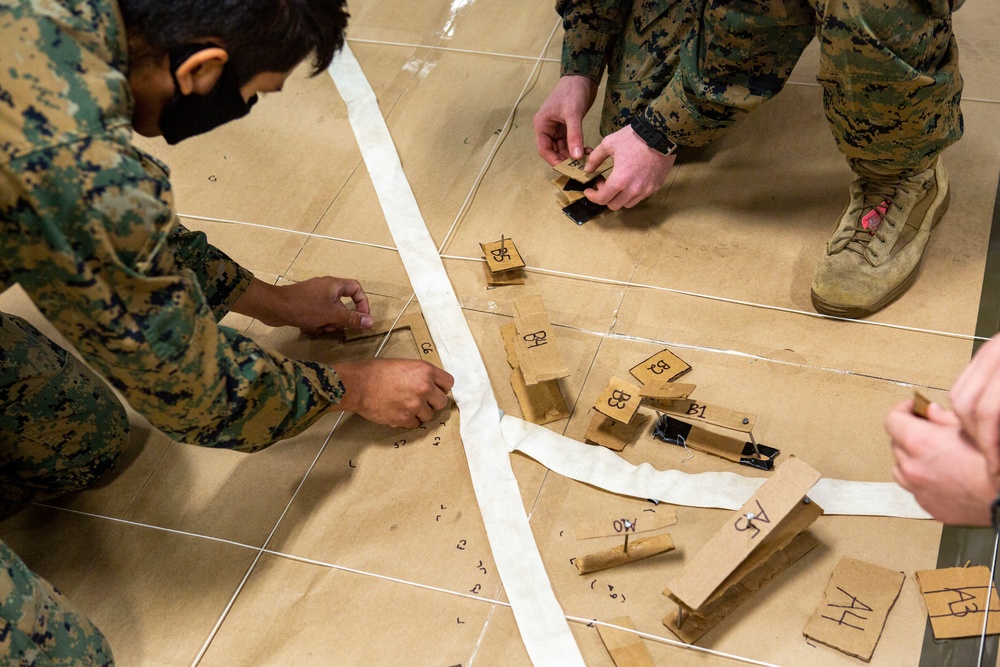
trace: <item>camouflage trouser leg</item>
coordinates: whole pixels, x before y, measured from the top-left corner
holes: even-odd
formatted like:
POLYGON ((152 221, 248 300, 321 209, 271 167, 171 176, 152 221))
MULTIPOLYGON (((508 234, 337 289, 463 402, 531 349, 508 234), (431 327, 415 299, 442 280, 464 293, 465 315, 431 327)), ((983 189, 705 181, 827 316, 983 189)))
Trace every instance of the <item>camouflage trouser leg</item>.
POLYGON ((961 138, 963 129, 960 101, 962 82, 958 67, 958 49, 952 30, 952 11, 962 0, 837 0, 820 4, 816 9, 821 43, 821 64, 818 78, 824 89, 825 110, 839 147, 853 166, 857 160, 871 161, 883 168, 905 171, 923 169, 929 166, 943 150, 961 138))
POLYGON ((33 500, 48 498, 88 487, 121 457, 129 427, 125 410, 106 384, 73 356, 55 344, 24 320, 0 313, 0 518, 33 500))
POLYGON ((699 3, 692 0, 637 0, 632 2, 622 35, 609 46, 607 83, 600 128, 601 134, 605 136, 627 125, 636 111, 640 111, 661 94, 671 79, 678 65, 680 50, 684 42, 696 26, 696 8, 699 3))
POLYGON ((30 571, 16 554, 0 540, 0 665, 31 665, 36 667, 63 666, 69 667, 84 666, 113 665, 112 653, 104 637, 88 618, 75 610, 71 602, 65 598, 47 582, 30 571))

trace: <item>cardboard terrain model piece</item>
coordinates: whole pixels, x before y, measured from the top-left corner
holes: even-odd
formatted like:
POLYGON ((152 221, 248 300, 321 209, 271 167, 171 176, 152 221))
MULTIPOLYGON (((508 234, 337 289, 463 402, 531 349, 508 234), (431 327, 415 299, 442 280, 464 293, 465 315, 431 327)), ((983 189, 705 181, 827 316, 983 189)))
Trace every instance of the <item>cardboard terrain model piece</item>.
POLYGON ((980 636, 983 630, 984 616, 988 611, 986 634, 1000 634, 1000 599, 995 586, 990 585, 990 572, 987 566, 975 566, 916 571, 916 575, 936 640, 964 637, 980 636))
POLYGON ((512 369, 510 383, 522 412, 522 416, 525 420, 538 425, 543 425, 569 417, 570 413, 561 392, 557 380, 551 380, 531 385, 526 384, 521 370, 515 348, 517 334, 515 322, 509 322, 500 327, 500 331, 507 355, 507 360, 512 369))
MULTIPOLYGON (((639 635, 619 629, 601 625, 597 625, 598 632, 616 667, 656 667, 652 656, 639 635)), ((606 621, 610 624, 622 628, 635 630, 635 626, 630 617, 625 616, 606 621)))
POLYGON ((640 382, 644 385, 662 381, 673 382, 691 370, 691 366, 678 357, 668 349, 663 349, 630 369, 630 373, 640 382))
POLYGON ((756 442, 752 433, 757 415, 732 411, 726 408, 711 405, 686 398, 667 401, 657 399, 655 408, 664 412, 657 423, 652 434, 659 440, 681 446, 687 447, 744 465, 764 470, 773 470, 775 458, 780 454, 780 450, 756 442), (702 425, 714 426, 746 434, 746 437, 737 438, 717 433, 702 427, 702 425))
POLYGON ((825 589, 822 601, 808 622, 803 632, 806 637, 865 661, 870 661, 883 630, 886 620, 900 593, 905 576, 902 572, 892 570, 845 556, 836 567, 825 589))
POLYGON ((495 287, 511 285, 519 285, 525 282, 523 269, 525 264, 513 240, 502 236, 499 241, 480 245, 484 255, 486 270, 486 276, 488 287, 495 287))
POLYGON ((622 451, 627 444, 632 441, 636 434, 647 420, 647 415, 636 413, 629 423, 622 423, 595 411, 585 435, 585 442, 593 444, 603 446, 613 451, 622 451))
POLYGON ((652 516, 638 513, 627 516, 620 516, 591 521, 577 526, 576 535, 577 540, 607 537, 616 537, 621 541, 617 546, 598 552, 576 557, 573 561, 580 575, 640 560, 673 550, 675 546, 669 533, 635 539, 629 539, 640 533, 648 533, 676 524, 677 520, 676 512, 669 508, 662 508, 661 513, 654 512, 652 516))
POLYGON ((609 158, 595 172, 585 172, 586 159, 578 160, 569 158, 553 168, 561 175, 551 181, 556 188, 557 198, 562 212, 579 225, 583 224, 602 214, 608 210, 607 206, 595 203, 587 199, 583 191, 592 185, 595 180, 609 171, 613 166, 613 161, 609 158))
POLYGON ((790 457, 776 472, 722 527, 686 565, 683 571, 669 582, 664 593, 679 606, 663 620, 664 625, 687 643, 695 642, 769 581, 816 546, 815 538, 802 532, 822 514, 822 508, 805 496, 820 478, 820 474, 798 458, 790 457))
POLYGON ((376 322, 371 329, 363 330, 344 330, 344 338, 349 341, 386 334, 392 331, 409 330, 420 353, 420 358, 425 360, 442 369, 443 365, 422 313, 418 311, 406 314, 397 319, 386 316, 381 309, 377 309, 372 312, 376 322))
POLYGON ((515 354, 526 384, 530 386, 547 381, 567 377, 570 373, 555 337, 554 328, 551 324, 540 295, 528 295, 515 300, 513 304, 514 320, 517 335, 514 339, 515 354))

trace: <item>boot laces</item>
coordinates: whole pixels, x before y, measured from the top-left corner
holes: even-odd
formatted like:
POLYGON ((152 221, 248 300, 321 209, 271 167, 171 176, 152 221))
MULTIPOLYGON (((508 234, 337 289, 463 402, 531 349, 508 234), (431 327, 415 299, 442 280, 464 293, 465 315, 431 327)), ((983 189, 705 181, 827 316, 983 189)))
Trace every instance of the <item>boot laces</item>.
POLYGON ((852 223, 837 239, 837 244, 842 248, 846 248, 863 255, 870 249, 871 242, 876 239, 883 243, 886 239, 886 224, 890 228, 894 228, 896 223, 888 219, 888 212, 892 206, 896 206, 893 201, 897 193, 898 180, 884 181, 877 179, 865 178, 858 183, 862 194, 859 204, 849 209, 848 216, 852 223))

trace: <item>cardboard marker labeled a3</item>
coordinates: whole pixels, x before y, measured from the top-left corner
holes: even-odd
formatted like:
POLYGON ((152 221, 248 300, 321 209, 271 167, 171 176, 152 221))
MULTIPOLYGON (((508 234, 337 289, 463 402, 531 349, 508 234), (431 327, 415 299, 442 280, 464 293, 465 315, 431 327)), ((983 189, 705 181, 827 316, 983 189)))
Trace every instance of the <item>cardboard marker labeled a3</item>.
POLYGON ((541 295, 531 295, 515 300, 513 306, 517 335, 514 341, 516 356, 526 384, 532 385, 569 376, 570 372, 557 343, 553 327, 545 310, 541 295))

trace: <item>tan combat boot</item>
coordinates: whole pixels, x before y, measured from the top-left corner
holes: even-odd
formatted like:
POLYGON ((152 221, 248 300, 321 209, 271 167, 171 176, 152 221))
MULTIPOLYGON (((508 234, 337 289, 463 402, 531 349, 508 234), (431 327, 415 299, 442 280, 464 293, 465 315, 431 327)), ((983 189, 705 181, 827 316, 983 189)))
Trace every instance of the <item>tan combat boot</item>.
POLYGON ((828 243, 826 253, 815 270, 811 293, 813 306, 821 313, 850 318, 865 317, 881 309, 905 292, 914 281, 931 231, 947 208, 949 200, 948 176, 939 158, 930 168, 904 177, 879 172, 877 165, 855 165, 857 177, 850 189, 851 201, 839 221, 837 229, 828 243))

